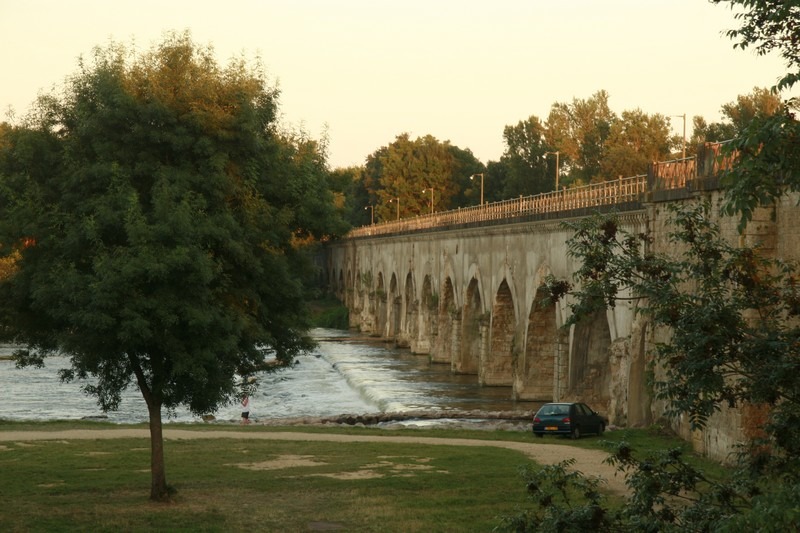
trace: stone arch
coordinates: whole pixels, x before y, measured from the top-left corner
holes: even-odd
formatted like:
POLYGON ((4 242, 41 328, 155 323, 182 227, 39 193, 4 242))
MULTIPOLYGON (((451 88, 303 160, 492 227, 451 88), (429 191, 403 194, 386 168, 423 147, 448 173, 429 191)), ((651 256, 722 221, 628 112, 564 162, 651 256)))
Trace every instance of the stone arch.
POLYGON ((484 315, 480 292, 480 286, 477 278, 473 276, 467 288, 462 314, 462 322, 461 347, 460 352, 453 360, 452 370, 456 373, 467 374, 478 374, 480 355, 488 332, 487 321, 484 315))
POLYGON ((509 386, 513 384, 513 364, 514 342, 516 326, 516 317, 512 292, 507 281, 504 277, 497 290, 492 311, 489 351, 481 361, 479 375, 480 384, 492 386, 509 386))
POLYGON ((434 319, 437 308, 438 300, 434 297, 431 279, 431 275, 424 275, 421 293, 421 304, 419 307, 418 334, 410 338, 410 348, 413 353, 418 354, 430 354, 431 350, 431 339, 435 337, 436 331, 435 323, 434 319))
POLYGON ((375 327, 373 333, 378 336, 382 335, 386 331, 387 321, 387 295, 383 273, 379 271, 377 278, 375 289, 371 296, 373 303, 375 322, 375 327))
POLYGON ((534 295, 528 318, 525 352, 515 368, 515 396, 520 399, 543 401, 553 401, 558 400, 559 383, 566 380, 566 372, 568 357, 568 348, 564 350, 568 335, 558 327, 556 303, 545 301, 546 292, 540 286, 534 295))
POLYGON ((419 323, 419 302, 415 296, 414 277, 410 270, 406 277, 404 288, 404 305, 405 313, 403 319, 404 326, 398 335, 397 340, 398 346, 406 348, 410 347, 411 339, 418 337, 419 323))
POLYGON ((572 350, 569 366, 569 392, 572 397, 596 405, 603 405, 609 400, 611 379, 610 360, 611 334, 605 310, 599 310, 589 317, 576 324, 573 337, 572 350))
POLYGON ((451 279, 448 275, 443 282, 439 298, 437 323, 438 325, 438 331, 435 343, 435 348, 432 352, 431 357, 432 362, 441 363, 451 363, 453 351, 452 340, 454 328, 454 322, 456 318, 455 290, 451 279))
POLYGON ((389 284, 389 290, 387 296, 387 322, 384 336, 388 339, 395 339, 400 331, 401 310, 402 304, 402 298, 399 292, 397 277, 393 272, 389 284))

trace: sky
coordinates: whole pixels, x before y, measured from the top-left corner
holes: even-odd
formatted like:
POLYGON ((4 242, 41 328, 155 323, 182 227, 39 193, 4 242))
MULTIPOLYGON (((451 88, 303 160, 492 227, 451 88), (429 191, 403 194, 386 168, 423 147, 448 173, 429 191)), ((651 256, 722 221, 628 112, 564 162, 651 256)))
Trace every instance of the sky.
POLYGON ((220 64, 235 56, 261 60, 272 83, 280 89, 279 106, 282 124, 327 141, 329 165, 333 168, 364 164, 367 157, 405 132, 413 138, 429 135, 471 152, 484 163, 498 160, 504 151, 503 128, 535 115, 545 121, 553 104, 589 98, 599 90, 608 91, 610 108, 616 113, 634 109, 670 116, 675 135, 682 135, 684 113, 689 137, 693 116, 703 116, 709 123, 721 120, 720 107, 759 87, 771 87, 787 69, 778 56, 758 56, 751 50, 737 50, 723 32, 738 26, 729 7, 700 0, 255 0, 0 0, 0 120, 23 116, 39 93, 49 92, 77 69, 79 57, 91 57, 92 48, 119 41, 145 51, 161 41, 167 32, 188 30, 197 44, 213 46, 220 64))

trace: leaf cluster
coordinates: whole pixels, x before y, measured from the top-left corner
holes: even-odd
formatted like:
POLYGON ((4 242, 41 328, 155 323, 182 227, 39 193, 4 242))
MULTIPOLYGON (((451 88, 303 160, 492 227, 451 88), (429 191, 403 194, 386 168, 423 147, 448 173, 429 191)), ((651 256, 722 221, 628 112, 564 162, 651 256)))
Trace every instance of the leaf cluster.
POLYGON ((611 453, 606 462, 616 467, 620 475, 625 476, 629 491, 621 505, 614 505, 597 491, 601 483, 596 479, 570 469, 571 461, 540 467, 527 466, 521 469, 521 475, 533 506, 502 518, 497 531, 525 532, 529 531, 666 532, 730 532, 747 530, 791 531, 796 526, 798 515, 796 504, 799 485, 796 478, 777 483, 761 478, 734 473, 722 479, 710 476, 689 462, 680 448, 660 450, 642 456, 625 440, 611 445, 611 453))

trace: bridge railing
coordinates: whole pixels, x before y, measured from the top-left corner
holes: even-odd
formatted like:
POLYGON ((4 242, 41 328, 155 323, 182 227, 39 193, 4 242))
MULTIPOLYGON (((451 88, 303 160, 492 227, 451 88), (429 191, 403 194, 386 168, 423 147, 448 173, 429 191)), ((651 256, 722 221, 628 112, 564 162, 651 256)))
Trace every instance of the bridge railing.
POLYGON ((734 162, 736 155, 722 156, 722 146, 730 141, 719 143, 707 143, 699 148, 699 156, 652 163, 647 175, 641 175, 593 184, 507 200, 393 221, 379 223, 354 229, 348 233, 348 237, 363 237, 422 230, 461 224, 485 222, 502 219, 507 220, 528 215, 559 212, 639 201, 644 193, 650 191, 687 188, 700 174, 704 177, 716 176, 720 171, 729 168, 734 162), (698 159, 703 167, 698 169, 698 159))
POLYGON ((697 162, 695 157, 656 162, 653 162, 650 167, 650 174, 652 179, 651 186, 653 190, 665 190, 683 188, 687 186, 687 183, 697 177, 697 162))
POLYGON ((647 175, 640 175, 626 178, 544 193, 470 207, 423 215, 400 220, 380 223, 353 229, 348 233, 348 237, 358 237, 382 235, 403 232, 502 219, 510 219, 535 214, 549 213, 624 203, 638 200, 647 187, 647 175))

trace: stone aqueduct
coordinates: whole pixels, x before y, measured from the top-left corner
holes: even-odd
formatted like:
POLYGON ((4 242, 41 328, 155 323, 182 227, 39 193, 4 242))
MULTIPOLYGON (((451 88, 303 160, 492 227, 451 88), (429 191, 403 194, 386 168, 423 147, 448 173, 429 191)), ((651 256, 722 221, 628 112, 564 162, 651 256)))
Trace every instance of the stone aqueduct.
MULTIPOLYGON (((350 326, 429 356, 433 363, 448 364, 454 373, 473 374, 482 386, 510 386, 513 399, 543 401, 581 400, 608 414, 611 424, 632 426, 652 423, 664 408, 651 398, 645 377, 648 346, 658 341, 631 305, 619 305, 567 329, 561 327, 568 317, 568 305, 543 304, 540 286, 548 274, 570 280, 576 268, 565 243, 571 233, 561 222, 611 208, 618 212, 625 231, 652 235, 654 251, 668 251, 665 203, 688 201, 699 195, 717 197, 715 176, 722 161, 717 155, 718 147, 711 147, 699 156, 700 166, 694 158, 653 164, 647 175, 607 183, 364 227, 327 246, 325 273, 329 287, 350 310, 350 326)), ((724 412, 700 435, 677 422, 675 428, 707 454, 724 458, 744 433, 742 412, 724 412)), ((775 254, 796 256, 796 234, 800 221, 795 204, 787 203, 776 217, 774 210, 751 223, 751 237, 772 242, 775 254), (781 227, 786 228, 784 240, 779 235, 781 227)), ((733 220, 723 223, 732 238, 738 238, 733 220)))

